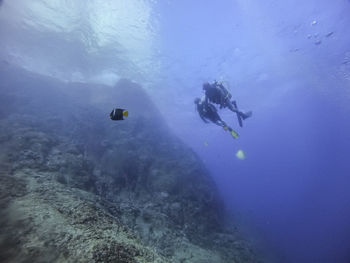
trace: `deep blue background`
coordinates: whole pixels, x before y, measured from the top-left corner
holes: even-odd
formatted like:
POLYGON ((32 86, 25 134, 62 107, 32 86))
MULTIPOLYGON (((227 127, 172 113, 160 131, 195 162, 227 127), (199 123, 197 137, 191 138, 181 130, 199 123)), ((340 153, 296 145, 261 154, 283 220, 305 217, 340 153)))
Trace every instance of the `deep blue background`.
POLYGON ((162 110, 176 132, 199 153, 216 180, 228 207, 233 211, 236 221, 271 262, 287 262, 304 263, 308 262, 341 263, 350 262, 350 151, 350 110, 349 106, 350 92, 350 44, 349 25, 350 3, 346 1, 221 1, 217 2, 203 1, 201 5, 179 1, 163 7, 161 11, 164 16, 162 26, 168 36, 164 41, 164 49, 168 51, 169 75, 174 77, 169 85, 179 98, 174 112, 165 105, 162 110), (238 128, 235 116, 226 110, 219 111, 224 119, 240 133, 241 137, 235 141, 219 127, 202 123, 194 111, 193 98, 202 96, 201 83, 219 78, 227 82, 234 97, 243 108, 253 110, 253 117, 247 120, 243 129, 238 128), (240 148, 246 152, 247 159, 243 161, 236 159, 235 154, 240 148), (325 36, 332 31, 332 36, 325 36))

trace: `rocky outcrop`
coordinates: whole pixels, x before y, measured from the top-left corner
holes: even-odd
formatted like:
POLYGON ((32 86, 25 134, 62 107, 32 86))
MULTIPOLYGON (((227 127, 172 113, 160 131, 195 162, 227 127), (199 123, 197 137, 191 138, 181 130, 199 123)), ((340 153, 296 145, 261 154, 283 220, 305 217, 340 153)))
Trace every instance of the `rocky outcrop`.
POLYGON ((215 185, 197 156, 171 133, 151 101, 139 86, 127 80, 120 81, 115 88, 82 84, 67 84, 2 65, 0 72, 1 83, 0 92, 0 164, 0 204, 1 208, 0 261, 7 262, 225 262, 258 262, 249 246, 232 227, 224 224, 224 209, 215 185), (129 109, 130 117, 122 122, 109 121, 109 112, 115 105, 129 109))

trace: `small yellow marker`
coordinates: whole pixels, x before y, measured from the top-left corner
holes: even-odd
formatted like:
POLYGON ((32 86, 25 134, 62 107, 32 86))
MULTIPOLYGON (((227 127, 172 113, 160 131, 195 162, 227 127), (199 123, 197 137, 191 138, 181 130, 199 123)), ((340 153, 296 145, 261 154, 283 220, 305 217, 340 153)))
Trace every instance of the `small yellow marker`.
POLYGON ((242 160, 246 159, 246 155, 245 154, 242 150, 238 150, 236 154, 236 157, 241 160, 242 160))
POLYGON ((231 134, 236 140, 239 136, 238 133, 233 130, 232 129, 231 134))

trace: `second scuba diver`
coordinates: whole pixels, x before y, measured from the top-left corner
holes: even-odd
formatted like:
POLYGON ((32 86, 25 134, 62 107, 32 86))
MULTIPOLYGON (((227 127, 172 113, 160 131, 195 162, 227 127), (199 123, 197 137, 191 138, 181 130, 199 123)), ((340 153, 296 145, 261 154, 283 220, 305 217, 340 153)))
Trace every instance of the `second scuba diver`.
POLYGON ((196 105, 196 110, 198 111, 199 115, 204 122, 209 123, 209 121, 213 122, 215 124, 224 128, 224 130, 228 130, 234 138, 238 138, 239 136, 237 132, 236 132, 223 121, 220 117, 215 106, 203 99, 195 98, 194 102, 196 105))

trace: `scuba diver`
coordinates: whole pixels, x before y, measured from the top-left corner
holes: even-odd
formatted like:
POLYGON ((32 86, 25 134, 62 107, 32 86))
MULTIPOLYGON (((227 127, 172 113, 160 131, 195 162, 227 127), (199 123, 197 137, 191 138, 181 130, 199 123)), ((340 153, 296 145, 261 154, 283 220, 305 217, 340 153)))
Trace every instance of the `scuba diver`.
POLYGON ((231 135, 235 138, 239 137, 238 133, 236 132, 225 123, 220 117, 217 112, 217 110, 213 104, 207 102, 206 100, 197 98, 193 101, 196 105, 196 110, 198 111, 199 115, 204 122, 207 123, 210 121, 219 126, 223 127, 225 131, 230 131, 231 135))
POLYGON ((252 112, 251 111, 245 112, 240 111, 237 106, 236 101, 231 101, 232 96, 229 92, 223 85, 222 83, 218 83, 216 80, 215 82, 211 84, 207 82, 206 81, 203 85, 203 89, 205 92, 205 99, 206 103, 212 102, 220 105, 220 109, 228 107, 231 111, 236 113, 240 127, 244 126, 242 120, 244 120, 252 116, 252 112))

